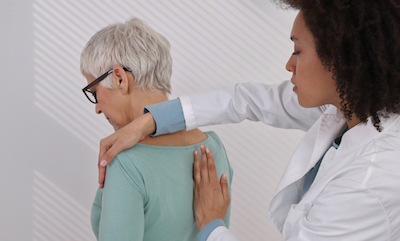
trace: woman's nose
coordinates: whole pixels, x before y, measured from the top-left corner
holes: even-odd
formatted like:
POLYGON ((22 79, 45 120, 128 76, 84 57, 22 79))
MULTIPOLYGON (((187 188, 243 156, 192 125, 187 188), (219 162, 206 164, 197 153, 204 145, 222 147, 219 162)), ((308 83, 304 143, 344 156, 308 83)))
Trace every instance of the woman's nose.
POLYGON ((293 55, 292 54, 288 61, 286 65, 286 69, 290 72, 295 73, 296 68, 294 60, 295 56, 293 55))
POLYGON ((95 107, 95 111, 97 114, 101 114, 102 112, 100 108, 98 103, 96 103, 95 107))

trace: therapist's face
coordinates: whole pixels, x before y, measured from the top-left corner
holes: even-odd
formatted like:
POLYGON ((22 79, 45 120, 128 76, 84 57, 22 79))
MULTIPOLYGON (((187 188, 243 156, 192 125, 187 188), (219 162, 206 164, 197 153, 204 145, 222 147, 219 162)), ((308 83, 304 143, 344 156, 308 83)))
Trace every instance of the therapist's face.
POLYGON ((322 64, 317 54, 315 47, 314 39, 311 33, 306 26, 305 23, 302 12, 300 11, 294 22, 291 34, 291 39, 294 43, 294 51, 286 65, 287 70, 293 73, 291 81, 294 85, 293 91, 298 95, 299 104, 304 107, 315 107, 327 104, 332 104, 340 108, 340 100, 339 95, 336 90, 336 86, 335 81, 332 77, 332 72, 328 71, 322 64))

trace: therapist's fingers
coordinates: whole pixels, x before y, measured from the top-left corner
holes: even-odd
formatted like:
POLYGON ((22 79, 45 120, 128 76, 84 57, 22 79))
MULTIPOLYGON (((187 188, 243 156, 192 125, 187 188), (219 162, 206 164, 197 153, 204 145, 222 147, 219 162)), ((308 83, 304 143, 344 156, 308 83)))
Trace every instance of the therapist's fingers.
POLYGON ((208 171, 209 182, 216 187, 217 187, 219 182, 218 177, 218 176, 214 159, 214 157, 210 149, 206 148, 205 153, 206 151, 207 159, 206 157, 207 161, 208 171))
POLYGON ((202 144, 200 145, 201 151, 201 161, 200 165, 201 177, 201 181, 204 182, 208 183, 209 181, 208 164, 208 162, 206 152, 206 148, 204 144, 202 144))
POLYGON ((98 178, 99 187, 102 188, 104 187, 104 183, 106 172, 106 167, 102 166, 99 163, 98 167, 99 173, 99 180, 98 178))
POLYGON ((229 188, 227 178, 227 173, 223 173, 220 180, 220 184, 222 192, 225 202, 225 204, 226 202, 229 206, 230 200, 229 188))
POLYGON ((194 165, 193 172, 194 184, 195 186, 200 184, 201 180, 200 162, 200 152, 197 150, 195 150, 194 153, 194 165))
POLYGON ((104 139, 100 141, 100 148, 98 162, 98 169, 99 173, 98 178, 99 187, 102 188, 104 187, 104 183, 106 170, 106 165, 109 163, 103 159, 104 154, 108 151, 109 147, 108 149, 105 144, 104 141, 107 138, 104 138, 104 139))
POLYGON ((214 158, 212 152, 202 144, 201 147, 201 158, 199 153, 195 152, 194 175, 194 185, 193 208, 197 227, 200 232, 207 224, 216 219, 224 219, 228 211, 230 199, 229 198, 229 192, 226 180, 222 180, 221 185, 218 179, 218 175, 215 166, 214 158))
POLYGON ((199 146, 202 154, 200 158, 200 152, 195 152, 194 172, 193 175, 195 180, 193 186, 193 211, 195 216, 197 228, 200 232, 207 224, 216 219, 224 219, 228 211, 230 201, 229 196, 228 184, 226 180, 221 179, 221 184, 218 179, 218 175, 215 166, 214 157, 210 149, 206 148, 203 144, 199 146))
POLYGON ((118 153, 135 145, 141 140, 142 140, 148 135, 156 130, 156 125, 155 121, 150 113, 147 113, 137 118, 125 126, 109 136, 101 140, 100 145, 99 157, 98 161, 99 169, 99 181, 100 187, 104 186, 106 167, 114 158, 118 153))

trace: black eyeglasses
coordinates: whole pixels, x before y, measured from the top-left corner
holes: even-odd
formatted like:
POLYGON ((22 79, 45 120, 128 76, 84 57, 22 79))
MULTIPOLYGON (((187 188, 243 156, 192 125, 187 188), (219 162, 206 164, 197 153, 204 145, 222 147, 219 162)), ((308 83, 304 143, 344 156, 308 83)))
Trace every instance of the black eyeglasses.
MULTIPOLYGON (((84 88, 82 90, 87 98, 89 99, 89 101, 95 104, 97 104, 97 102, 96 91, 92 92, 90 90, 91 86, 92 87, 104 79, 110 74, 113 72, 113 69, 111 69, 96 79, 91 83, 84 88)), ((132 72, 133 71, 129 68, 123 67, 124 70, 128 72, 132 72)))

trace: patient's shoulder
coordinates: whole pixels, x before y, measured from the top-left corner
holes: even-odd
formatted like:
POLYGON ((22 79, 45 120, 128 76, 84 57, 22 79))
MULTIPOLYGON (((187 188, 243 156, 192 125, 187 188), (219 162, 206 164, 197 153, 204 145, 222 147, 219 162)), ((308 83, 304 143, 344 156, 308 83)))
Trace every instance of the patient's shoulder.
POLYGON ((147 137, 142 141, 139 143, 143 144, 159 146, 187 146, 197 144, 207 139, 207 135, 198 129, 188 131, 184 130, 175 133, 163 135, 155 137, 147 137))

